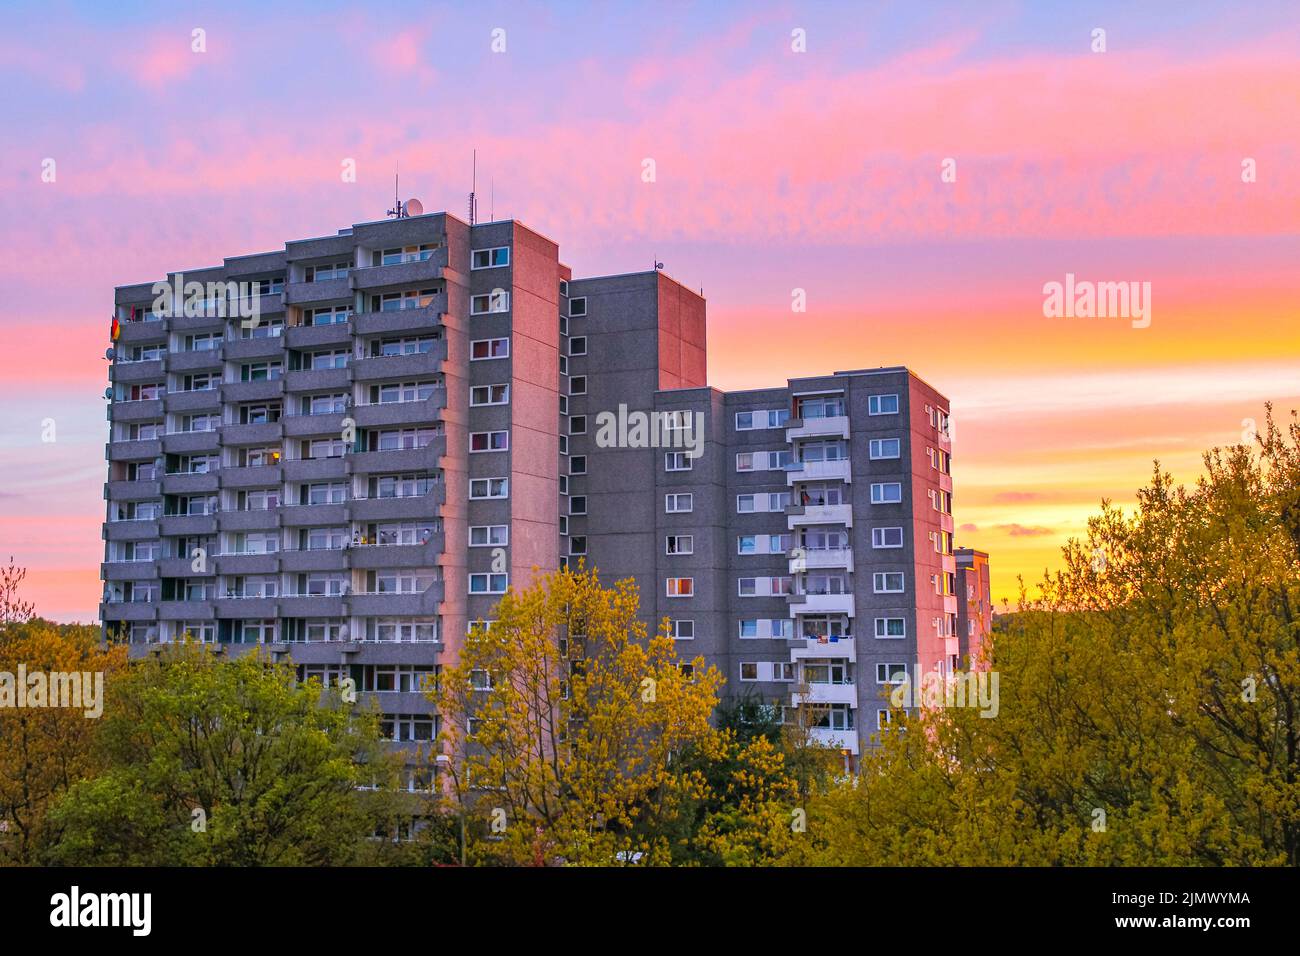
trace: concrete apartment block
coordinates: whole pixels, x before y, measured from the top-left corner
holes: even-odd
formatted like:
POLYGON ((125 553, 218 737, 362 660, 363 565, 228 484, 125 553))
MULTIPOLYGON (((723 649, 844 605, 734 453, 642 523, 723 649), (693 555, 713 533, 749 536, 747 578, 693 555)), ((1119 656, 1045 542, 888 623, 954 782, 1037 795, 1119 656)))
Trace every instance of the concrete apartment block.
POLYGON ((553 241, 513 220, 474 224, 438 213, 354 225, 333 236, 287 242, 283 251, 226 259, 220 267, 170 274, 164 315, 153 283, 117 288, 106 498, 103 627, 139 656, 187 633, 235 655, 260 645, 309 676, 354 678, 363 695, 375 694, 394 740, 406 747, 428 742, 437 732, 437 715, 419 692, 419 678, 454 660, 471 620, 489 620, 504 590, 581 559, 608 581, 634 577, 649 626, 668 620, 685 658, 701 654, 725 674, 728 695, 753 694, 784 708, 815 704, 818 735, 853 756, 871 744, 883 692, 899 669, 955 668, 987 633, 987 555, 968 569, 953 553, 947 399, 905 368, 864 369, 790 380, 781 388, 725 393, 707 386, 704 298, 658 271, 574 279, 553 241), (185 309, 186 300, 212 297, 208 283, 239 283, 240 306, 259 305, 256 325, 229 308, 185 309), (982 580, 979 624, 966 624, 966 575, 982 580), (604 427, 639 415, 655 423, 648 435, 604 427))

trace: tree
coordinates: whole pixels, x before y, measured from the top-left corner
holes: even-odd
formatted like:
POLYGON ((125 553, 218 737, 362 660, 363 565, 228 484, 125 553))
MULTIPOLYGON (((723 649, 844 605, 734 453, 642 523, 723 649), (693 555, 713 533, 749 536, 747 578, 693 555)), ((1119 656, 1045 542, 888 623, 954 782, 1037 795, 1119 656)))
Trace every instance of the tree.
POLYGON ((35 612, 34 605, 18 597, 18 590, 27 573, 26 569, 17 566, 11 556, 8 567, 0 567, 0 631, 12 624, 21 623, 34 617, 35 612))
POLYGON ((712 749, 716 733, 709 723, 722 677, 698 657, 685 673, 666 626, 651 638, 638 616, 637 590, 630 579, 602 589, 595 571, 563 569, 503 598, 490 628, 480 622, 471 629, 456 665, 444 671, 435 695, 443 721, 444 774, 470 820, 475 860, 523 864, 564 862, 572 864, 661 863, 670 860, 670 826, 688 801, 701 795, 702 773, 681 765, 681 755, 691 748, 712 749))
POLYGON ((964 708, 925 710, 886 734, 855 787, 841 787, 816 802, 810 816, 810 837, 790 858, 792 862, 835 864, 1300 865, 1300 423, 1279 428, 1270 410, 1257 455, 1244 445, 1205 454, 1205 472, 1193 488, 1178 487, 1158 467, 1130 515, 1104 501, 1084 541, 1071 541, 1063 551, 1064 569, 1044 579, 1039 598, 1020 597, 1020 611, 993 636, 990 667, 1000 675, 1000 707, 994 720, 964 708))
MULTIPOLYGON (((92 743, 98 719, 86 716, 87 706, 63 706, 62 696, 57 701, 47 698, 47 703, 61 706, 18 707, 14 699, 0 706, 0 862, 23 864, 35 864, 46 846, 58 837, 58 827, 47 817, 51 806, 77 781, 95 767, 92 743)), ((96 673, 103 687, 104 674, 110 676, 125 663, 125 648, 101 649, 98 628, 78 625, 58 625, 31 616, 30 607, 17 599, 15 591, 24 574, 12 567, 0 573, 0 609, 28 608, 20 613, 9 613, 0 628, 0 673, 13 680, 12 693, 26 693, 27 680, 19 687, 20 675, 38 675, 47 683, 50 674, 79 674, 93 692, 96 673)), ((104 705, 100 698, 93 708, 104 705)))
POLYGON ((52 813, 63 833, 49 854, 51 862, 84 865, 320 865, 368 861, 382 844, 368 838, 392 826, 395 768, 380 742, 377 715, 345 705, 336 690, 324 692, 316 680, 297 685, 292 668, 255 653, 225 661, 199 645, 184 643, 117 673, 109 685, 110 705, 95 741, 104 771, 75 785, 52 813))

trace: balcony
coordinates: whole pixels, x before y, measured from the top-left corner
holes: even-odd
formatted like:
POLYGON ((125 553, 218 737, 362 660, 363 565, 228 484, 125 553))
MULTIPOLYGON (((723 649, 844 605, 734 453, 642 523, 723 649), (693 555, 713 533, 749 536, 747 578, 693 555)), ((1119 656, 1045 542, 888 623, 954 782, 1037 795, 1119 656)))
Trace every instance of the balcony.
POLYGON ((339 322, 321 325, 292 327, 286 330, 288 348, 294 349, 313 348, 331 345, 350 345, 353 337, 349 322, 339 322))
POLYGON ((854 756, 859 754, 859 744, 856 730, 834 730, 823 728, 811 728, 809 732, 811 739, 821 745, 841 750, 849 750, 854 756))
POLYGON ((840 549, 805 549, 802 558, 790 558, 789 569, 792 574, 804 570, 827 569, 842 569, 853 570, 853 552, 850 547, 840 549))
POLYGON ((129 541, 154 540, 160 536, 159 527, 159 522, 155 520, 110 520, 104 526, 104 538, 109 541, 129 541))
POLYGON ((432 615, 437 613, 439 605, 443 599, 444 589, 444 582, 435 582, 423 593, 395 593, 353 594, 347 597, 351 615, 360 616, 373 616, 432 615))
POLYGON ((283 483, 283 474, 280 465, 237 467, 233 466, 223 468, 218 472, 221 489, 262 488, 277 487, 283 483))
POLYGON ((282 552, 282 569, 287 573, 319 571, 343 571, 349 568, 349 550, 345 548, 334 549, 320 548, 311 550, 289 550, 282 552))
POLYGON ((349 388, 351 383, 350 369, 346 367, 339 368, 303 369, 286 372, 285 385, 286 392, 296 392, 326 390, 344 390, 349 388))
POLYGON ((116 347, 120 349, 128 345, 141 344, 161 344, 165 342, 167 334, 163 321, 159 319, 152 319, 148 321, 124 321, 120 323, 120 332, 116 347))
MULTIPOLYGON (((337 618, 345 616, 344 598, 338 595, 310 594, 306 595, 282 595, 279 602, 281 615, 288 617, 324 617, 337 618)), ((334 648, 335 661, 337 661, 338 642, 315 642, 313 646, 325 646, 334 648)), ((292 642, 294 647, 304 646, 304 643, 292 642)))
MULTIPOLYGON (((210 600, 196 600, 194 601, 162 601, 159 606, 159 618, 163 620, 176 621, 187 620, 215 620, 215 608, 210 600)), ((179 639, 174 639, 173 643, 179 643, 179 639)))
POLYGON ((429 306, 388 311, 360 313, 353 318, 356 335, 366 335, 404 333, 427 333, 437 328, 441 322, 441 318, 447 311, 447 297, 444 292, 435 296, 429 306))
POLYGON ((105 498, 117 502, 125 502, 155 499, 161 497, 161 482, 156 480, 135 481, 117 480, 111 480, 105 483, 105 498))
POLYGON ((801 526, 824 524, 841 524, 851 528, 853 523, 852 505, 848 504, 822 505, 811 504, 806 506, 792 506, 786 509, 788 529, 794 529, 801 526))
POLYGON ((220 425, 221 442, 225 445, 240 445, 255 446, 278 445, 283 437, 283 429, 280 421, 255 423, 230 423, 220 425))
POLYGON ((219 484, 217 472, 206 473, 177 473, 164 475, 162 481, 162 489, 164 494, 174 494, 181 495, 214 493, 218 490, 219 484))
POLYGON ((190 515, 165 515, 159 520, 162 536, 190 536, 215 534, 217 529, 217 519, 215 514, 194 514, 190 515))
POLYGON ((235 339, 225 343, 225 361, 251 361, 261 359, 277 359, 283 355, 284 343, 283 334, 279 336, 273 335, 235 339))
POLYGON ((806 702, 816 704, 847 704, 856 708, 858 702, 857 685, 853 683, 840 684, 824 683, 814 683, 806 685, 806 692, 796 692, 791 695, 792 702, 795 706, 799 706, 806 702))
POLYGON ((349 502, 350 518, 355 521, 411 519, 432 519, 436 517, 440 506, 445 501, 445 485, 438 484, 429 494, 403 497, 380 497, 364 499, 354 499, 349 502))
POLYGON ((111 421, 120 423, 146 421, 156 421, 161 419, 163 414, 163 399, 130 400, 114 400, 109 405, 109 417, 111 421))
POLYGON ((351 550, 351 567, 361 569, 398 568, 431 568, 436 566, 438 558, 444 550, 444 536, 440 533, 433 533, 427 542, 411 544, 381 544, 361 546, 354 546, 351 550))
POLYGON ((354 380, 361 382, 368 381, 425 379, 439 373, 447 354, 445 340, 438 340, 425 352, 416 352, 400 355, 367 357, 354 360, 354 380))
POLYGON ((160 559, 158 563, 160 576, 166 578, 189 577, 209 577, 215 574, 212 563, 204 561, 207 565, 206 569, 200 572, 194 570, 193 558, 187 556, 160 559))
POLYGON ((170 413, 183 413, 201 411, 218 412, 221 406, 221 394, 220 389, 209 389, 173 392, 168 392, 163 399, 163 404, 166 411, 170 413))
POLYGON ((341 526, 348 523, 347 504, 341 503, 331 503, 296 505, 281 505, 281 520, 284 527, 323 526, 341 526))
POLYGON ((285 481, 295 481, 293 482, 341 479, 346 476, 346 459, 342 456, 323 458, 284 460, 281 465, 285 481))
POLYGON ((220 388, 222 401, 227 403, 265 400, 279 398, 284 395, 284 382, 282 378, 251 381, 223 382, 220 388))
POLYGON ((218 516, 219 529, 224 532, 231 531, 246 531, 251 530, 258 531, 273 530, 279 527, 279 508, 267 508, 252 510, 230 510, 222 511, 218 516))
POLYGON ((807 419, 790 419, 786 426, 786 439, 791 442, 802 439, 835 437, 849 439, 849 418, 845 416, 827 416, 807 419))
POLYGON ((437 421, 441 416, 446 403, 446 390, 438 387, 428 399, 405 402, 395 402, 360 405, 355 407, 352 413, 358 427, 367 428, 415 423, 431 423, 437 421))
POLYGON ((106 561, 101 564, 101 578, 105 580, 120 581, 155 580, 159 578, 157 561, 152 560, 140 561, 106 561))
POLYGON ((304 305, 323 302, 351 302, 354 296, 351 285, 350 274, 346 276, 309 282, 303 281, 288 282, 285 287, 285 302, 289 305, 304 305))
POLYGON ((227 575, 254 574, 275 574, 280 572, 280 552, 256 553, 251 553, 217 555, 214 560, 216 573, 227 575))
POLYGON ((220 446, 219 432, 215 429, 191 431, 169 433, 162 438, 163 450, 169 454, 214 453, 218 451, 220 446))
POLYGON ((431 251, 428 258, 387 265, 353 269, 349 276, 352 288, 358 290, 378 290, 392 287, 417 285, 441 279, 448 262, 448 249, 446 245, 431 251))
POLYGON ((400 472, 425 473, 438 468, 439 459, 446 453, 446 435, 438 435, 426 446, 419 448, 360 452, 352 454, 349 458, 352 473, 361 474, 383 472, 400 472))
POLYGON ((795 640, 791 641, 791 660, 795 662, 807 659, 824 660, 828 659, 845 660, 851 663, 856 663, 856 642, 852 637, 842 636, 837 639, 828 637, 825 643, 815 639, 795 640))
POLYGON ((169 353, 167 364, 168 373, 176 373, 189 371, 220 370, 223 360, 223 348, 217 348, 175 352, 169 353))
POLYGON ((855 600, 853 594, 792 594, 787 596, 791 616, 811 614, 838 614, 851 618, 855 616, 855 600))
POLYGON ((288 415, 281 419, 284 430, 284 435, 291 438, 308 436, 329 437, 339 437, 342 433, 344 413, 331 413, 327 414, 303 415, 288 415))
POLYGON ((233 314, 237 311, 232 302, 220 302, 220 310, 226 314, 217 314, 219 304, 213 299, 210 305, 200 302, 196 310, 203 314, 186 315, 182 312, 168 317, 169 332, 220 332, 225 329, 227 321, 236 321, 233 314))
POLYGON ((162 453, 162 443, 161 439, 133 440, 115 441, 108 443, 106 456, 109 461, 140 461, 157 459, 162 453))
POLYGON ((161 359, 131 362, 123 361, 119 359, 110 365, 110 381, 121 384, 130 384, 161 381, 164 373, 163 363, 161 359))
POLYGON ((796 462, 787 467, 787 483, 792 485, 798 482, 839 480, 846 482, 852 482, 851 465, 848 460, 832 460, 834 461, 796 462))
POLYGON ((264 619, 278 617, 278 599, 273 597, 218 597, 213 602, 217 616, 221 618, 242 619, 264 619))
POLYGON ((133 622, 154 621, 158 619, 159 604, 144 602, 119 602, 100 603, 100 619, 107 624, 115 622, 133 622))

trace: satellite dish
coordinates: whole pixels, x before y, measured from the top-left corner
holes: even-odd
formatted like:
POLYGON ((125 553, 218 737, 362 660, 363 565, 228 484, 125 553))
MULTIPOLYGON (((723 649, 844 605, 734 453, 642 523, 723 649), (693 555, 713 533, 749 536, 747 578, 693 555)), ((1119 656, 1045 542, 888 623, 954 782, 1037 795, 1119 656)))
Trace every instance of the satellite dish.
POLYGON ((105 389, 104 394, 104 398, 107 400, 111 400, 113 396, 113 388, 110 386, 105 389))
POLYGON ((419 216, 423 214, 424 210, 422 202, 416 198, 412 198, 407 201, 404 207, 406 216, 419 216))
POLYGON ((110 346, 105 353, 105 359, 109 361, 114 360, 115 356, 115 349, 110 346))

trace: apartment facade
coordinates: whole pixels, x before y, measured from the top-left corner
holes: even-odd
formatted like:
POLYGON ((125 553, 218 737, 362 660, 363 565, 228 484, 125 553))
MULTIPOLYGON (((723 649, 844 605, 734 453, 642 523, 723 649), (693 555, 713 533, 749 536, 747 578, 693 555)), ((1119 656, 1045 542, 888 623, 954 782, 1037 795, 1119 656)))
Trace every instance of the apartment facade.
POLYGON ((878 726, 880 693, 901 669, 954 665, 961 655, 952 531, 948 400, 903 367, 790 380, 784 388, 726 394, 706 386, 705 300, 660 272, 574 279, 553 241, 513 220, 474 225, 441 213, 353 225, 333 236, 286 242, 284 249, 116 289, 105 494, 104 628, 140 655, 187 634, 235 655, 260 646, 308 676, 353 678, 361 695, 376 695, 389 735, 402 746, 427 745, 439 728, 419 681, 455 658, 470 621, 488 619, 504 591, 581 558, 608 580, 635 577, 647 621, 671 620, 683 658, 701 653, 724 672, 729 693, 754 693, 792 708, 811 702, 827 715, 815 734, 858 754, 878 726), (605 426, 638 413, 653 422, 648 439, 605 426))
POLYGON ((956 589, 958 605, 957 631, 959 642, 958 652, 963 666, 974 668, 987 666, 988 662, 980 660, 980 652, 987 646, 992 634, 992 606, 989 555, 985 552, 970 548, 958 547, 955 552, 957 572, 956 589))

